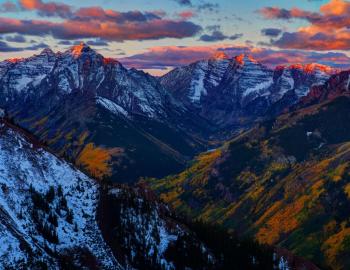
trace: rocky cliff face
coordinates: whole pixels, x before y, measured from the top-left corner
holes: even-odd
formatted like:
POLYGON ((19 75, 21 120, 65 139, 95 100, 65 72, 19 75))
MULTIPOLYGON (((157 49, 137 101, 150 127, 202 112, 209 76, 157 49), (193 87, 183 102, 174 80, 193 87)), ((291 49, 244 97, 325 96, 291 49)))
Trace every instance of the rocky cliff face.
POLYGON ((248 55, 241 55, 231 59, 221 54, 211 59, 197 62, 185 67, 178 68, 163 76, 160 80, 163 86, 171 92, 189 108, 197 111, 200 115, 213 123, 225 128, 253 122, 269 113, 278 114, 284 109, 295 103, 309 92, 309 88, 314 85, 323 84, 335 71, 328 67, 316 64, 303 65, 281 66, 273 70, 266 67, 248 55))
POLYGON ((334 75, 328 80, 323 84, 312 87, 309 93, 305 97, 301 99, 300 103, 298 104, 300 107, 325 102, 323 101, 331 100, 342 95, 348 95, 350 88, 350 71, 343 71, 334 75))

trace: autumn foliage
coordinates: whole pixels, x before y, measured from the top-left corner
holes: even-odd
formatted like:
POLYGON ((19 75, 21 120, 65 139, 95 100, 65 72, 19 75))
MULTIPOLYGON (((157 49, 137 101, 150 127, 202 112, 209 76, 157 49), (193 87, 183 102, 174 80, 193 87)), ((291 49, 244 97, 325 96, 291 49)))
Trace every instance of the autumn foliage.
POLYGON ((330 102, 283 115, 272 121, 267 121, 240 135, 212 153, 203 154, 187 169, 182 173, 159 180, 149 180, 150 187, 160 193, 163 200, 170 204, 181 213, 195 219, 201 219, 207 222, 220 224, 244 236, 252 236, 261 243, 279 246, 286 248, 295 254, 311 260, 325 269, 350 269, 350 221, 349 217, 350 201, 350 98, 341 98, 330 102))
POLYGON ((106 149, 101 147, 96 146, 92 143, 88 143, 84 148, 79 155, 77 159, 77 164, 82 167, 86 170, 93 176, 99 179, 112 175, 112 170, 111 166, 112 164, 112 157, 124 154, 123 153, 123 149, 119 148, 106 149))

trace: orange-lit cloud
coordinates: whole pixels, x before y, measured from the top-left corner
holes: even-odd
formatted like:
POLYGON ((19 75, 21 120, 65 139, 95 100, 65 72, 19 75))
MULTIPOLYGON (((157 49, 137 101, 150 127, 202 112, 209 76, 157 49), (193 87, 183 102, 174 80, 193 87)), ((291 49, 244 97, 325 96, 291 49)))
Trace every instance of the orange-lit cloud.
POLYGON ((92 20, 88 21, 72 20, 66 20, 63 22, 53 22, 41 20, 21 20, 5 18, 0 18, 0 33, 6 34, 9 33, 14 33, 34 35, 40 36, 51 35, 56 38, 63 39, 97 38, 101 38, 112 41, 137 40, 143 40, 158 39, 170 37, 175 38, 182 38, 192 36, 199 32, 201 28, 197 25, 191 22, 185 21, 177 21, 165 19, 159 19, 143 22, 127 22, 119 23, 111 21, 106 21, 92 20))
POLYGON ((183 11, 179 13, 178 14, 179 17, 186 20, 191 18, 195 16, 195 13, 194 12, 190 10, 185 10, 187 11, 183 11))
POLYGON ((162 11, 146 12, 137 11, 121 12, 109 9, 104 9, 100 7, 85 7, 77 9, 69 5, 53 2, 44 2, 41 0, 19 0, 15 6, 6 3, 1 6, 6 12, 17 8, 18 11, 35 11, 40 15, 48 17, 57 17, 64 20, 29 20, 11 19, 0 16, 0 34, 8 34, 12 33, 42 36, 50 35, 59 39, 69 39, 98 38, 112 41, 139 40, 153 40, 165 38, 180 38, 191 37, 202 31, 200 26, 188 20, 190 17, 190 13, 184 13, 180 19, 174 19, 166 18, 166 13, 162 11))
POLYGON ((51 2, 45 3, 40 0, 19 0, 19 4, 22 9, 27 10, 36 10, 38 11, 40 15, 47 16, 54 16, 67 17, 71 16, 72 12, 72 7, 68 5, 59 3, 51 2))
POLYGON ((270 7, 264 8, 259 11, 266 19, 280 19, 284 20, 297 19, 302 19, 307 21, 310 23, 308 26, 299 28, 297 32, 285 32, 278 40, 272 40, 271 44, 281 48, 288 48, 314 50, 346 50, 350 49, 350 33, 349 29, 350 21, 350 2, 342 0, 331 0, 330 2, 322 6, 321 7, 319 12, 311 12, 302 10, 295 8, 289 10, 276 7, 270 7))
POLYGON ((125 65, 141 69, 165 69, 186 65, 196 61, 209 58, 218 52, 224 52, 231 57, 233 57, 243 53, 251 55, 264 64, 271 67, 282 65, 286 65, 299 63, 304 64, 317 62, 321 64, 330 65, 339 68, 350 68, 350 59, 346 54, 342 53, 328 52, 330 53, 320 53, 307 51, 291 50, 274 50, 266 48, 260 48, 244 46, 220 45, 213 46, 191 46, 187 47, 175 46, 170 46, 154 47, 143 53, 118 59, 125 65))
POLYGON ((342 0, 331 0, 330 2, 324 5, 320 8, 320 10, 323 14, 330 15, 336 15, 336 16, 349 14, 350 10, 350 3, 346 1, 342 0))

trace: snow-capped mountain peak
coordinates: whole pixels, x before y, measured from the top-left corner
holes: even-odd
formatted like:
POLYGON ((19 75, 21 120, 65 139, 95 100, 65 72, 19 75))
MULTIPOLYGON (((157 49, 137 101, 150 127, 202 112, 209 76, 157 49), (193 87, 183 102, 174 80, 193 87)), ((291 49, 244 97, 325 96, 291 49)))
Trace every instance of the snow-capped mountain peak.
POLYGON ((24 60, 24 58, 8 58, 10 59, 6 59, 4 62, 10 63, 14 64, 24 60))
POLYGON ((219 52, 214 53, 211 58, 213 60, 228 60, 229 58, 229 56, 225 53, 221 51, 217 51, 219 52))
POLYGON ((309 64, 295 64, 282 66, 278 66, 275 68, 274 75, 277 86, 281 90, 273 97, 279 99, 286 93, 291 90, 293 90, 298 98, 305 96, 309 93, 311 87, 315 85, 320 85, 326 82, 332 74, 338 73, 338 70, 328 66, 316 63, 311 63, 309 64))
POLYGON ((31 86, 35 87, 39 85, 42 80, 50 73, 56 61, 56 56, 53 52, 48 50, 45 50, 41 53, 28 58, 15 58, 6 60, 0 63, 0 86, 1 100, 0 102, 3 106, 5 102, 10 101, 18 100, 18 98, 26 98, 28 91, 27 91, 31 86))
POLYGON ((178 104, 169 104, 169 95, 156 79, 145 73, 132 69, 124 68, 116 59, 105 58, 86 44, 82 43, 70 48, 64 52, 54 52, 48 48, 44 49, 41 53, 28 58, 7 60, 0 63, 0 105, 6 107, 19 103, 21 107, 30 100, 36 100, 40 102, 41 97, 45 96, 47 100, 42 106, 56 106, 71 94, 78 91, 86 97, 99 97, 107 99, 114 103, 128 115, 137 114, 159 119, 164 118, 169 107, 173 106, 179 108, 178 104))
POLYGON ((287 68, 292 69, 298 69, 303 71, 307 73, 311 73, 319 71, 330 74, 334 72, 334 69, 328 66, 316 63, 309 63, 307 64, 297 64, 291 65, 287 68))
POLYGON ((191 64, 189 66, 175 69, 162 77, 161 82, 166 88, 191 109, 200 110, 200 115, 215 123, 222 122, 222 125, 231 125, 237 121, 241 117, 251 117, 262 116, 268 111, 270 107, 280 101, 281 105, 276 105, 277 109, 272 110, 278 112, 298 101, 301 97, 307 94, 311 86, 324 83, 329 78, 333 71, 330 67, 318 64, 279 66, 274 69, 264 65, 249 54, 242 54, 230 59, 224 54, 220 52, 217 56, 191 64))
POLYGON ((82 42, 80 44, 72 46, 68 51, 74 56, 77 57, 81 56, 83 54, 96 54, 96 51, 95 51, 89 47, 86 43, 82 42))
POLYGON ((253 56, 246 54, 241 54, 235 57, 234 58, 239 65, 244 65, 255 64, 259 64, 259 62, 254 58, 253 57, 253 56))

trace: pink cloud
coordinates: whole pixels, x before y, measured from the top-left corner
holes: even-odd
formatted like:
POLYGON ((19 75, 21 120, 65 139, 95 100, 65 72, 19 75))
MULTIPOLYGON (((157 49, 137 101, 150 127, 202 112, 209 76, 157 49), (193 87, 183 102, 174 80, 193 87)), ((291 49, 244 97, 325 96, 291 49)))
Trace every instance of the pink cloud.
POLYGON ((288 10, 275 7, 270 7, 264 8, 259 11, 266 19, 280 19, 284 20, 297 19, 302 19, 307 21, 311 24, 305 27, 301 27, 295 32, 285 32, 278 40, 273 40, 271 44, 281 48, 287 48, 313 50, 318 50, 322 51, 327 50, 346 50, 350 49, 350 33, 349 28, 350 22, 350 18, 349 14, 350 10, 350 2, 342 0, 332 0, 328 3, 321 6, 319 12, 311 12, 302 10, 295 8, 288 10))
POLYGON ((179 17, 186 20, 191 18, 195 16, 195 13, 194 12, 190 10, 185 10, 187 11, 183 11, 179 13, 178 14, 179 17))
POLYGON ((7 10, 15 8, 23 11, 30 10, 37 11, 40 15, 48 17, 59 17, 64 21, 38 20, 31 20, 9 19, 4 17, 0 17, 0 33, 7 34, 13 33, 43 36, 50 35, 56 38, 61 39, 99 38, 111 41, 140 40, 153 40, 165 38, 177 38, 179 39, 196 35, 201 30, 200 26, 186 19, 190 14, 183 14, 184 18, 178 19, 170 19, 165 17, 166 13, 162 11, 145 12, 137 11, 120 12, 115 10, 108 9, 104 9, 100 7, 86 7, 77 9, 69 5, 53 2, 44 2, 41 0, 19 0, 18 5, 12 6, 3 4, 1 8, 7 10))
POLYGON ((68 19, 62 22, 54 22, 42 20, 22 20, 0 17, 0 33, 6 34, 11 33, 27 34, 40 36, 51 35, 56 38, 63 39, 99 38, 113 41, 136 40, 146 40, 168 38, 181 38, 194 36, 201 30, 200 26, 188 21, 164 19, 155 19, 143 21, 123 21, 92 19, 88 20, 72 19, 68 19))
POLYGON ((19 5, 23 8, 21 9, 30 10, 37 10, 41 15, 48 16, 54 16, 67 17, 71 16, 72 12, 72 7, 68 5, 59 3, 51 2, 45 3, 40 0, 19 0, 19 5))
POLYGON ((218 52, 224 52, 230 56, 228 57, 233 57, 243 53, 251 55, 260 62, 270 67, 273 67, 281 65, 299 64, 305 64, 317 62, 321 64, 330 65, 339 68, 350 68, 350 59, 345 53, 336 53, 332 52, 328 53, 320 53, 307 51, 291 50, 274 50, 266 48, 260 48, 244 46, 216 45, 214 46, 192 46, 186 47, 170 46, 154 47, 143 53, 118 59, 125 65, 141 69, 166 69, 186 65, 199 60, 210 58, 218 52))

